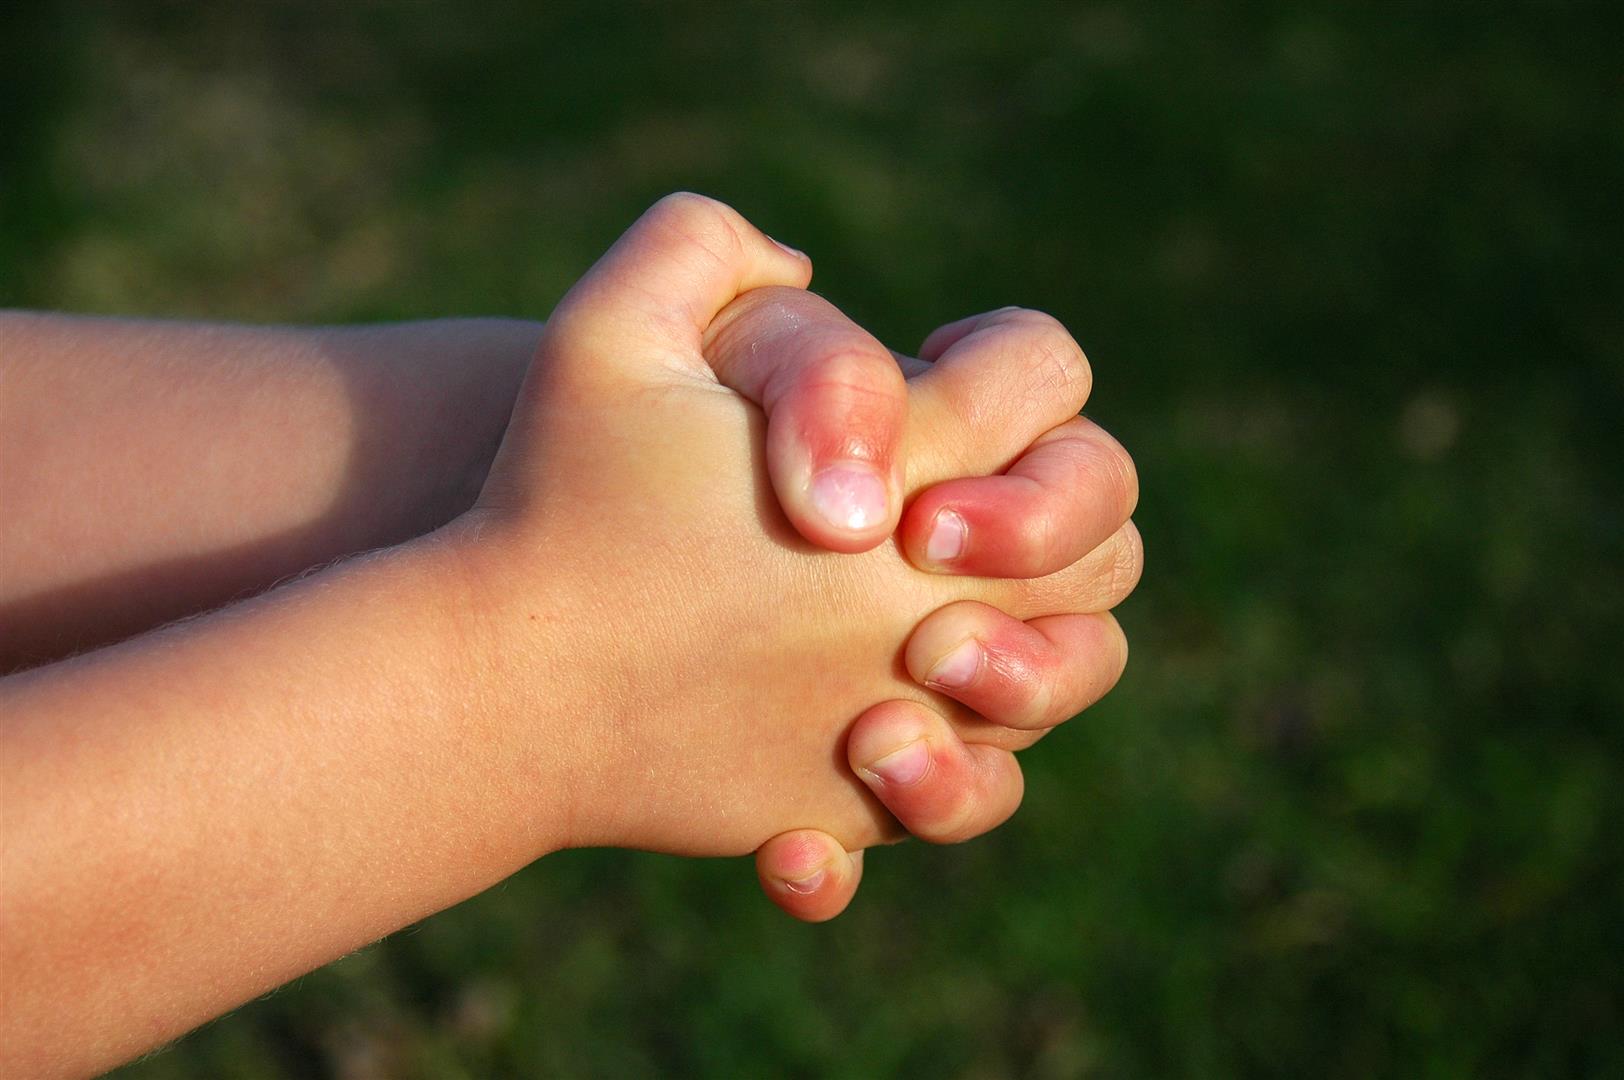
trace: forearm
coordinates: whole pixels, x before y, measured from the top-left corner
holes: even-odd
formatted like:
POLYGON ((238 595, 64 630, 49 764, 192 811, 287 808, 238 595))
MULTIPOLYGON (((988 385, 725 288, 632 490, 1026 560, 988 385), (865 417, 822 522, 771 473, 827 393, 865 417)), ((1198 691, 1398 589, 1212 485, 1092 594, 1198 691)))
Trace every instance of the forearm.
POLYGON ((481 689, 507 681, 486 666, 459 563, 436 536, 342 565, 233 607, 88 655, 0 680, 0 791, 3 795, 0 954, 4 1076, 72 1074, 105 1068, 321 964, 483 889, 563 841, 550 827, 570 817, 562 767, 572 749, 564 729, 541 752, 481 689))
POLYGON ((114 640, 262 589, 281 578, 340 556, 397 542, 442 525, 471 504, 505 427, 541 324, 510 320, 451 320, 350 328, 256 327, 74 317, 0 312, 0 566, 0 672, 114 640))

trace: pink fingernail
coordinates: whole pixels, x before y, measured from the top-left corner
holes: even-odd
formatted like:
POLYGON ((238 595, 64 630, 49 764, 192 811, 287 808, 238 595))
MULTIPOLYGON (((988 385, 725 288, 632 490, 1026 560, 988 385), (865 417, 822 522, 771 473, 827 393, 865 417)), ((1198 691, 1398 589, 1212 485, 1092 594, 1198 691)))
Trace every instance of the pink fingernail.
POLYGON ((957 558, 962 553, 967 533, 967 527, 963 517, 951 509, 942 509, 936 514, 926 548, 926 560, 935 563, 945 563, 957 558))
POLYGON ((827 872, 824 868, 819 870, 807 877, 799 879, 782 879, 782 883, 789 890, 802 895, 814 893, 822 884, 827 877, 827 872))
POLYGON ((979 672, 984 656, 979 642, 972 638, 962 643, 947 654, 932 668, 925 680, 926 685, 949 689, 960 689, 970 684, 979 672))
POLYGON ((888 786, 907 786, 919 780, 929 767, 929 750, 925 740, 921 737, 867 765, 866 770, 877 776, 888 786))
POLYGON ((849 531, 864 530, 886 519, 888 500, 886 485, 876 471, 865 465, 853 463, 830 466, 818 473, 812 482, 810 494, 812 506, 821 517, 837 528, 849 531))

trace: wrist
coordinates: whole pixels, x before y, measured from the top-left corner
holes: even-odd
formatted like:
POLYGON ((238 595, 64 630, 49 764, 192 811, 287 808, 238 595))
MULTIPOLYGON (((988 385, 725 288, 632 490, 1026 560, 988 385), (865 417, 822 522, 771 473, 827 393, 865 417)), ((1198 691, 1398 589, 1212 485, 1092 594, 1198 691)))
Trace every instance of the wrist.
POLYGON ((522 863, 561 849, 602 843, 595 825, 601 815, 595 777, 612 749, 614 711, 598 661, 610 648, 590 642, 595 628, 583 610, 571 573, 559 561, 534 557, 545 545, 525 541, 500 516, 476 507, 432 533, 404 545, 437 596, 441 629, 438 647, 449 661, 440 667, 440 693, 457 702, 462 722, 491 765, 490 788, 500 794, 494 809, 517 842, 522 863))

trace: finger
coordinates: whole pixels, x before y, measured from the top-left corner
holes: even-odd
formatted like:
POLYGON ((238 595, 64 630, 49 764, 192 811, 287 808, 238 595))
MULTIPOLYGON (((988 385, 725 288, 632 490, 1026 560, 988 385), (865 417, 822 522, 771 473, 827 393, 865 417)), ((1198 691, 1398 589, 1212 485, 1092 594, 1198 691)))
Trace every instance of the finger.
POLYGON ((868 551, 894 532, 902 503, 901 451, 908 406, 907 387, 893 354, 823 298, 796 288, 762 288, 739 297, 714 320, 704 336, 704 355, 720 381, 761 405, 767 416, 767 465, 774 489, 787 516, 804 537, 821 547, 843 552, 868 551))
POLYGON ((931 332, 922 343, 919 350, 919 359, 928 363, 933 363, 950 347, 973 331, 988 316, 1017 309, 1012 306, 1008 306, 988 312, 984 312, 948 323, 931 332))
POLYGON ((885 806, 913 835, 937 843, 959 842, 984 833, 1004 822, 1018 807, 1023 791, 1022 775, 1012 753, 994 746, 965 744, 941 715, 919 702, 891 701, 871 708, 860 717, 849 733, 847 751, 851 767, 885 806))
POLYGON ((1018 729, 1038 729, 1056 726, 1095 703, 1118 682, 1127 661, 1128 643, 1118 623, 1108 612, 1049 616, 1021 622, 990 606, 964 600, 939 609, 918 625, 905 648, 905 665, 914 680, 957 701, 994 723, 1018 729))
POLYGON ((862 876, 863 851, 847 853, 833 837, 819 831, 807 829, 781 834, 763 844, 755 856, 758 879, 764 892, 771 901, 791 916, 806 922, 824 922, 840 914, 854 897, 862 876))
MULTIPOLYGON (((952 341, 935 356, 932 366, 909 381, 912 398, 910 425, 924 436, 910 451, 921 459, 911 465, 907 482, 916 487, 953 477, 1001 472, 1040 435, 1078 414, 1089 394, 1093 377, 1085 354, 1065 328, 1049 315, 1027 309, 1007 308, 976 317, 968 328, 955 323, 937 332, 941 341, 952 341)), ((925 343, 934 349, 939 343, 935 335, 925 343)))
POLYGON ((916 567, 937 572, 1000 577, 1036 578, 1062 570, 1095 549, 1127 521, 1138 503, 1139 486, 1133 460, 1118 442, 1092 421, 1078 416, 1046 433, 1002 475, 947 480, 923 491, 908 507, 900 525, 903 548, 916 567))
POLYGON ((987 603, 1022 621, 1050 615, 1102 612, 1114 608, 1131 594, 1142 576, 1144 563, 1143 543, 1136 525, 1130 520, 1105 542, 1082 559, 1055 573, 1039 578, 1023 579, 967 578, 961 580, 975 584, 967 597, 987 603))
POLYGON ((572 288, 549 318, 545 339, 562 337, 573 342, 578 352, 608 366, 646 362, 651 353, 684 370, 703 371, 697 352, 701 335, 717 313, 742 292, 769 285, 803 287, 810 281, 811 265, 806 256, 772 240, 724 203, 693 193, 679 192, 662 198, 643 214, 572 288))

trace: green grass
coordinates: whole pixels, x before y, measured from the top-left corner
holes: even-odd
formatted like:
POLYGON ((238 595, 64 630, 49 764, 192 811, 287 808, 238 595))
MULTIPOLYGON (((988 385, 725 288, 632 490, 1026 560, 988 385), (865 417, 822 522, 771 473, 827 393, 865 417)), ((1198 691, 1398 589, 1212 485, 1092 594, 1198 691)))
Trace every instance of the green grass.
POLYGON ((1076 331, 1097 368, 1093 414, 1123 438, 1141 465, 1148 574, 1122 613, 1135 656, 1116 694, 1026 756, 1029 797, 1011 825, 963 848, 877 851, 855 908, 824 928, 793 925, 756 896, 750 866, 594 851, 550 858, 477 899, 258 1001, 119 1075, 130 1077, 837 1076, 1624 1076, 1624 674, 1624 462, 1614 444, 1624 405, 1624 289, 1616 206, 1624 181, 1616 12, 1606 5, 1069 6, 980 2, 883 12, 866 5, 471 6, 145 5, 39 8, 8 37, 0 146, 0 300, 32 306, 252 319, 341 321, 487 312, 539 316, 644 204, 679 186, 722 196, 818 262, 817 287, 900 349, 943 320, 1012 301, 1051 310, 1076 331))

